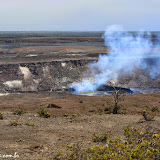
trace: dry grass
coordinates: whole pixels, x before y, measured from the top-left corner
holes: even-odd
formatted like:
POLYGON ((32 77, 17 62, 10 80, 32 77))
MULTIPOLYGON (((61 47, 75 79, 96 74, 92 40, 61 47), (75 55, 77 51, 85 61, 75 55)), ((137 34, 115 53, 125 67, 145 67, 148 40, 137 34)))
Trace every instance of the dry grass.
POLYGON ((120 114, 116 115, 106 113, 106 107, 112 107, 114 101, 112 96, 98 97, 91 97, 52 93, 52 94, 47 93, 45 94, 18 94, 0 97, 0 100, 4 103, 0 105, 0 109, 4 115, 5 119, 1 121, 0 126, 4 130, 1 130, 0 136, 2 140, 0 146, 1 153, 10 153, 18 152, 21 158, 28 160, 29 159, 33 159, 53 157, 57 153, 57 149, 64 149, 66 145, 71 145, 74 143, 78 143, 84 148, 94 145, 93 139, 93 133, 101 140, 106 139, 103 133, 111 131, 113 138, 123 135, 123 130, 128 124, 132 127, 137 127, 143 129, 149 128, 150 130, 159 129, 160 123, 159 112, 155 112, 157 116, 155 116, 153 121, 143 121, 139 124, 139 120, 143 118, 140 112, 146 109, 152 111, 154 106, 158 106, 153 110, 160 110, 159 105, 159 101, 160 93, 140 95, 126 95, 124 101, 120 102, 120 114), (37 113, 42 108, 46 109, 51 114, 51 118, 41 118, 37 113), (18 109, 21 107, 29 112, 20 116, 13 115, 12 111, 18 109), (36 125, 29 126, 23 125, 11 126, 11 122, 31 122, 36 125), (47 108, 49 103, 53 103, 63 108, 47 108), (21 139, 24 141, 17 141, 21 139))

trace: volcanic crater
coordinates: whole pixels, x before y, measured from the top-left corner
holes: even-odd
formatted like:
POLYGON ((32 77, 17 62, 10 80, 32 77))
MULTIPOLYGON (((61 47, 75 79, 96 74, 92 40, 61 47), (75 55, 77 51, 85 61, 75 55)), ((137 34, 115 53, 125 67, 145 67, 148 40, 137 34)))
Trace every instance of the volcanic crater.
POLYGON ((134 74, 123 75, 119 76, 118 81, 111 80, 111 85, 105 84, 100 86, 94 91, 90 91, 75 93, 75 89, 69 86, 76 82, 81 82, 85 78, 90 78, 92 75, 89 65, 98 62, 99 55, 106 55, 109 49, 104 44, 104 40, 101 38, 102 32, 88 33, 61 33, 59 37, 56 33, 17 33, 4 34, 0 33, 0 87, 1 91, 0 102, 1 100, 0 109, 4 116, 2 123, 0 123, 0 128, 4 128, 0 132, 1 141, 0 146, 1 154, 12 153, 17 152, 24 159, 40 159, 44 157, 50 158, 57 153, 57 148, 65 148, 66 144, 80 143, 84 147, 96 144, 90 141, 94 132, 101 133, 107 130, 112 130, 113 138, 123 134, 123 129, 128 125, 144 128, 156 129, 160 126, 159 111, 154 121, 139 123, 137 122, 141 117, 140 112, 145 109, 152 109, 156 107, 160 111, 160 92, 160 77, 155 77, 154 79, 150 79, 145 71, 135 70, 134 74), (105 111, 113 107, 114 101, 112 94, 116 90, 123 90, 128 93, 123 101, 120 101, 120 108, 119 115, 108 114, 105 111), (37 114, 43 107, 50 113, 52 118, 44 119, 37 114), (33 122, 35 126, 18 125, 20 126, 11 126, 12 121, 33 122), (29 113, 19 116, 12 113, 18 109, 26 110, 29 113), (51 108, 47 106, 59 106, 56 108, 51 108))

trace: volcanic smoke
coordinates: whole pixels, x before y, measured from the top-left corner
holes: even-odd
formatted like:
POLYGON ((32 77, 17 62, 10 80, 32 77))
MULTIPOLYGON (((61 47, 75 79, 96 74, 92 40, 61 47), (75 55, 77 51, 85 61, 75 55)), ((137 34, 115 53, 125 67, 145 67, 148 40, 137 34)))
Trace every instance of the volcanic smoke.
POLYGON ((135 71, 136 70, 141 70, 147 72, 148 77, 153 80, 157 78, 158 75, 159 77, 160 71, 160 55, 158 55, 158 37, 155 44, 152 39, 152 34, 149 32, 144 32, 142 31, 133 33, 125 31, 122 26, 120 26, 114 25, 107 28, 105 34, 103 35, 104 41, 105 39, 105 44, 108 49, 108 53, 104 55, 100 55, 98 61, 90 64, 89 68, 92 74, 92 76, 88 76, 88 78, 84 78, 81 82, 75 82, 69 86, 77 93, 78 92, 91 91, 95 91, 101 86, 105 84, 108 84, 109 81, 117 80, 118 82, 119 77, 121 77, 127 75, 132 75, 135 71))

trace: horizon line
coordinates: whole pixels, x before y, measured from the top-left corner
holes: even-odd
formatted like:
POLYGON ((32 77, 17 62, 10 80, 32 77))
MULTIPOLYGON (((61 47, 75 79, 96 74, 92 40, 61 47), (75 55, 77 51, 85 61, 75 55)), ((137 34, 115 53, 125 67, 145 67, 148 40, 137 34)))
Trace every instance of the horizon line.
MULTIPOLYGON (((96 31, 88 30, 80 31, 76 30, 78 31, 70 30, 29 30, 31 31, 27 30, 0 30, 0 32, 105 32, 105 29, 104 31, 100 30, 102 31, 96 31)), ((159 31, 157 30, 153 31, 143 30, 145 31, 140 31, 136 30, 138 31, 134 31, 128 30, 129 31, 125 30, 127 31, 118 31, 121 32, 160 32, 160 29, 159 31)))

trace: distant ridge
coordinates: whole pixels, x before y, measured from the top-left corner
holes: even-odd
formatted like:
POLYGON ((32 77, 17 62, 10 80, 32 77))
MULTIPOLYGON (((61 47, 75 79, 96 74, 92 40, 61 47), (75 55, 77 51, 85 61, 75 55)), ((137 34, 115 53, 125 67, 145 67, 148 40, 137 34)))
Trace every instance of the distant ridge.
POLYGON ((0 31, 0 37, 12 38, 17 37, 101 37, 104 33, 104 31, 79 31, 81 32, 77 31, 0 31))

